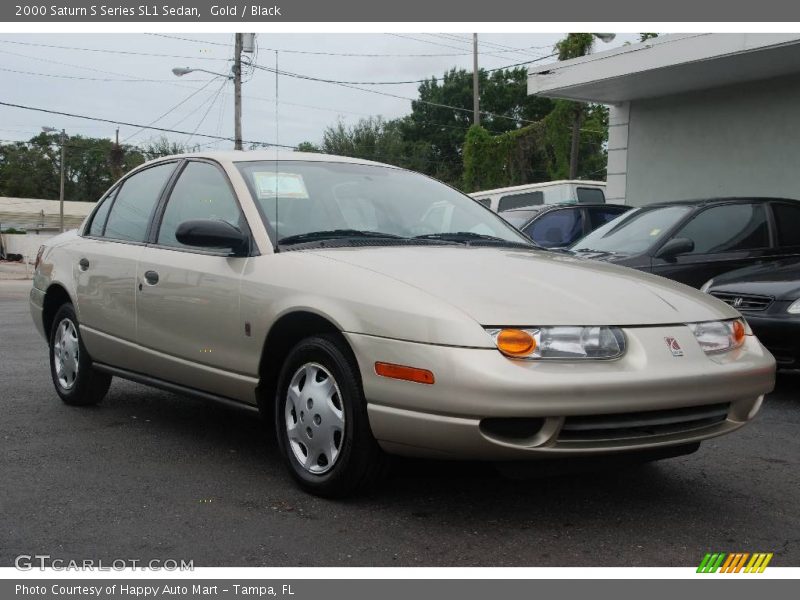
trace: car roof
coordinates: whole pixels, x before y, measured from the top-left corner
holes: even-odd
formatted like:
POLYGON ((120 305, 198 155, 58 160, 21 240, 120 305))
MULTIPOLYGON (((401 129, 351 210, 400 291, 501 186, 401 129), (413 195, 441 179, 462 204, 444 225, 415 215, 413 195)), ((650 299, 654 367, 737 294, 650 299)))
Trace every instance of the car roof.
POLYGON ((800 200, 788 198, 774 197, 721 197, 717 198, 709 198, 697 199, 679 200, 647 204, 638 208, 664 207, 667 206, 705 206, 714 204, 737 203, 763 203, 772 201, 795 202, 800 202, 800 200))
POLYGON ((628 205, 597 202, 577 203, 571 202, 563 202, 565 203, 542 204, 525 207, 517 207, 501 211, 501 213, 507 213, 533 211, 540 212, 564 208, 579 207, 606 207, 630 209, 634 207, 628 205))
POLYGON ((258 161, 299 161, 358 164, 378 166, 400 169, 396 166, 363 159, 328 154, 304 152, 296 152, 289 149, 272 149, 237 151, 210 151, 183 153, 160 157, 145 164, 154 164, 161 161, 179 158, 200 158, 212 160, 222 163, 253 162, 258 161))

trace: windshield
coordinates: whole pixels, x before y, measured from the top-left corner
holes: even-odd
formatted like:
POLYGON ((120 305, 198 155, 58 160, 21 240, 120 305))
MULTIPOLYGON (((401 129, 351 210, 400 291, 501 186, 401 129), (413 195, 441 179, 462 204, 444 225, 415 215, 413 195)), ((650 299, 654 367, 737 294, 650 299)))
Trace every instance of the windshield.
POLYGON ((638 254, 646 251, 687 214, 692 208, 688 206, 668 206, 664 207, 635 209, 595 230, 570 248, 574 251, 593 251, 626 254, 638 254))
POLYGON ((272 238, 284 244, 339 238, 381 239, 384 243, 398 238, 409 239, 416 238, 434 241, 450 240, 453 234, 459 234, 458 241, 474 241, 483 239, 492 243, 531 244, 528 240, 494 213, 471 198, 433 179, 413 172, 387 167, 347 163, 306 161, 256 161, 237 163, 272 238))
POLYGON ((538 214, 539 210, 515 210, 513 211, 508 211, 500 214, 503 218, 514 226, 518 228, 522 227, 538 214))

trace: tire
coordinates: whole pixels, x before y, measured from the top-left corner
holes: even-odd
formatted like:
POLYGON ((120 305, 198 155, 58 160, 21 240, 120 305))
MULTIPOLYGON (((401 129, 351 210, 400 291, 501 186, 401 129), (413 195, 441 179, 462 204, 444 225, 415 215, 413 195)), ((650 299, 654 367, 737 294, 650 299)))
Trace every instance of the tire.
POLYGON ((57 312, 50 331, 49 350, 49 357, 51 376, 57 393, 66 404, 76 406, 96 405, 104 398, 109 388, 112 376, 93 370, 92 360, 81 339, 78 320, 72 303, 64 303, 57 312))
POLYGON ((290 351, 282 367, 278 382, 275 406, 275 425, 279 448, 290 473, 302 488, 312 494, 328 498, 344 497, 368 490, 379 478, 384 471, 386 458, 373 436, 369 426, 366 404, 356 363, 349 349, 340 339, 332 335, 319 335, 304 339, 290 351))

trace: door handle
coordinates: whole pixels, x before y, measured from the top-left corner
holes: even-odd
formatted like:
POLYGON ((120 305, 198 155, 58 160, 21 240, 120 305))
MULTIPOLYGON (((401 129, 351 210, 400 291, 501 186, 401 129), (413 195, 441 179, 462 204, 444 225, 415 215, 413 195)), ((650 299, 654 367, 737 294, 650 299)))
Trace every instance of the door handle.
POLYGON ((80 259, 78 264, 81 271, 85 271, 89 268, 90 264, 88 260, 85 257, 80 259))
POLYGON ((157 272, 150 270, 144 273, 144 279, 148 285, 156 285, 159 280, 159 276, 157 272))

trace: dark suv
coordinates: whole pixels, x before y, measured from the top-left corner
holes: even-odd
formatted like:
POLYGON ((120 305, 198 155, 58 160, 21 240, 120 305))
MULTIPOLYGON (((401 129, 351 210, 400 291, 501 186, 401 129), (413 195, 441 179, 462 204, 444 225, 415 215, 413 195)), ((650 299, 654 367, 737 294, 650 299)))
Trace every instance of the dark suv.
POLYGON ((656 274, 699 288, 708 280, 723 273, 769 260, 800 255, 800 201, 769 198, 719 198, 654 204, 630 211, 618 219, 594 231, 569 248, 579 256, 612 262, 656 274))
POLYGON ((565 204, 543 205, 506 210, 498 214, 539 245, 546 248, 567 248, 592 231, 604 225, 632 208, 629 206, 603 203, 577 204, 565 204))

